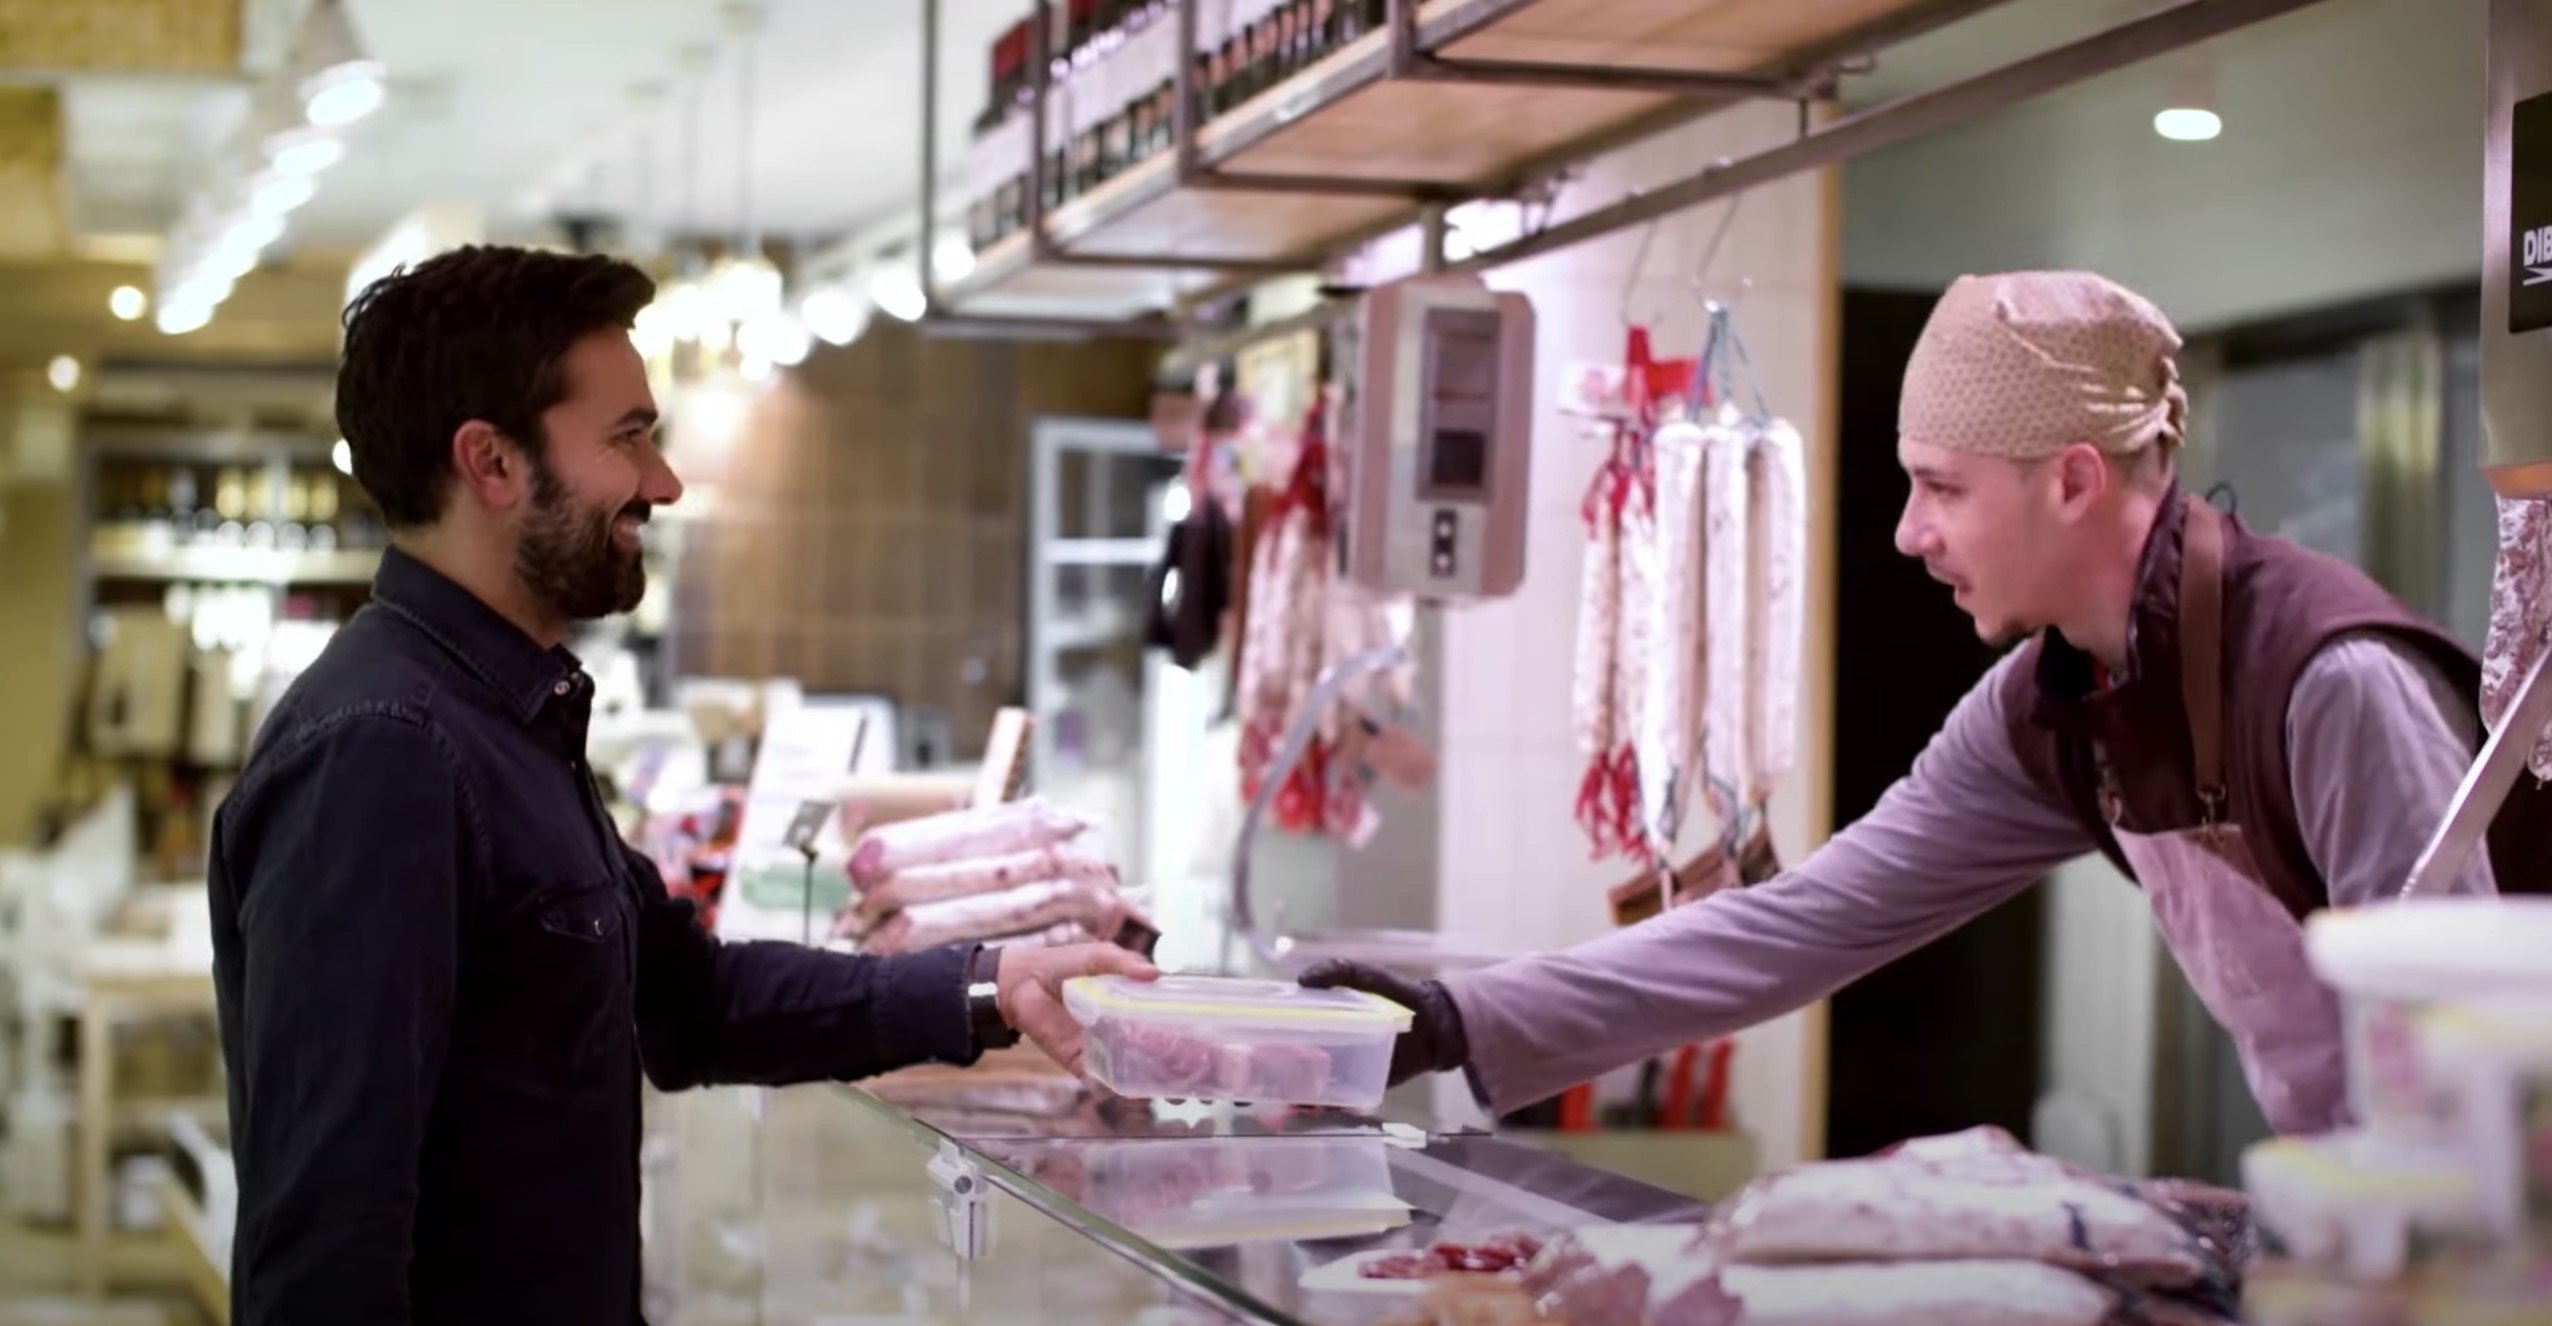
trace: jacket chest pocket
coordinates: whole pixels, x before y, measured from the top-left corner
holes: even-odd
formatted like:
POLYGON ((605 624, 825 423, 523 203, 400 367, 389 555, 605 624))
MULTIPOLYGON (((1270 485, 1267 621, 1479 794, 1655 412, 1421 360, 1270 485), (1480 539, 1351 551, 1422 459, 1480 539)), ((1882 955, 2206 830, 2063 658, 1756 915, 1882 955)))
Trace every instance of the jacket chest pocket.
POLYGON ((555 883, 532 890, 496 921, 490 974, 499 1003, 498 1019, 514 1019, 517 1044, 522 1052, 552 1063, 584 1063, 632 1034, 634 963, 627 891, 616 881, 555 883))

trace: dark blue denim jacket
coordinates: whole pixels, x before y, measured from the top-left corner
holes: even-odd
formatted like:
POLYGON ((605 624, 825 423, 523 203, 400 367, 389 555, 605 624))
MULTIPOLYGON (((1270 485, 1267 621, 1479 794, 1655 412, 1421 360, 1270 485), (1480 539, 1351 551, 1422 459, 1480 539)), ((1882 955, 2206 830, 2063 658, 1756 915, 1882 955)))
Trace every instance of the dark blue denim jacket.
POLYGON ((963 947, 898 958, 852 958, 783 944, 719 944, 610 827, 584 761, 593 684, 565 649, 543 649, 456 583, 396 550, 385 555, 373 595, 273 711, 213 829, 209 884, 233 1145, 240 1186, 232 1299, 237 1323, 630 1322, 638 1320, 640 1071, 661 1088, 857 1078, 923 1060, 966 1062, 976 1053, 963 1010, 963 947))

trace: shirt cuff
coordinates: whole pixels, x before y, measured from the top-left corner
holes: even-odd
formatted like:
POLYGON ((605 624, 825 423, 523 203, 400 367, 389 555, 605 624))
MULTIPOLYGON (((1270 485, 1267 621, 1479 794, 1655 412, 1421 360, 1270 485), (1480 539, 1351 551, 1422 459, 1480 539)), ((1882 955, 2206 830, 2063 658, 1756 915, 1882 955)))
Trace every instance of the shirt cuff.
POLYGON ((894 965, 890 975, 878 984, 883 996, 876 1026, 901 1029, 911 1039, 905 1046, 910 1060, 940 1062, 960 1066, 970 1065, 981 1056, 966 1013, 966 972, 976 945, 960 944, 943 948, 876 959, 894 965))

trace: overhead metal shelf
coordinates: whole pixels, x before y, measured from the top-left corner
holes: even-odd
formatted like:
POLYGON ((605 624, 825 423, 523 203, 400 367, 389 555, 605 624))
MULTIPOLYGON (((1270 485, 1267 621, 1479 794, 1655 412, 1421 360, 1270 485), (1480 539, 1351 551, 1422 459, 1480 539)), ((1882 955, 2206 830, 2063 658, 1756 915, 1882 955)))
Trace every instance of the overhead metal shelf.
MULTIPOLYGON (((1391 21, 1238 108, 1197 127, 1180 123, 1173 146, 1049 211, 1040 207, 1042 162, 1033 166, 1026 228, 981 252, 968 279, 933 292, 931 323, 998 335, 1003 325, 1171 336, 1180 328, 1159 314, 1190 299, 1282 272, 1309 272, 1361 242, 1463 199, 1506 196, 1558 168, 1744 98, 1799 101, 1798 139, 1588 212, 1452 266, 1475 269, 1519 260, 1713 198, 1962 122, 2034 95, 2316 2, 2312 0, 2174 0, 2089 37, 1893 102, 1813 125, 1807 107, 1879 50, 2005 2, 1989 0, 1391 0, 1391 21)), ((1182 50, 1194 50, 1195 0, 1176 0, 1182 50)), ((936 171, 925 155, 923 226, 934 225, 936 171)), ((925 121, 935 118, 935 59, 925 68, 925 121)), ((1180 61, 1177 103, 1183 116, 1193 61, 1180 61)), ((1038 81, 1032 142, 1043 142, 1044 88, 1038 81)), ((936 49, 936 0, 925 0, 926 44, 936 49)))
POLYGON ((1282 84, 1195 129, 1191 152, 1161 152, 1042 216, 1043 243, 1033 231, 1011 235, 978 255, 974 272, 943 292, 946 309, 963 314, 1133 316, 1230 280, 1234 264, 1307 269, 1338 248, 1409 221, 1420 203, 1492 192, 1591 139, 1680 107, 1690 113, 1743 96, 1807 97, 1822 89, 1833 63, 1987 7, 1993 0, 1744 0, 1660 6, 1653 0, 1433 0, 1414 9, 1413 38, 1396 51, 1397 23, 1364 35, 1282 84))

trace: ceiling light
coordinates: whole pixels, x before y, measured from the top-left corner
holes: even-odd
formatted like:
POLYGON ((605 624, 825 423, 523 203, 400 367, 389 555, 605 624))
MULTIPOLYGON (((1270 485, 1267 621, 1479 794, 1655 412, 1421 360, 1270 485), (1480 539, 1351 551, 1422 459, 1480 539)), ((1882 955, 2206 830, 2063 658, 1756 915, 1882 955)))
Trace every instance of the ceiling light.
POLYGON ((317 184, 311 175, 274 172, 264 176, 252 189, 249 206, 252 215, 263 217, 281 217, 308 203, 316 193, 317 184))
POLYGON ((249 261, 245 268, 239 268, 231 275, 247 275, 258 263, 258 255, 283 236, 283 217, 257 217, 252 213, 233 222, 214 245, 214 258, 244 258, 249 261))
POLYGON ((197 270, 173 291, 164 296, 159 302, 164 308, 170 305, 199 305, 209 311, 228 299, 235 286, 234 277, 209 266, 197 270))
POLYGON ((142 317, 148 309, 148 299, 144 292, 135 286, 125 285, 116 288, 110 295, 110 310, 117 319, 125 321, 135 321, 142 317))
POLYGON ((54 356, 47 364, 46 378, 56 391, 67 394, 76 388, 81 378, 81 365, 77 359, 66 353, 54 356))
POLYGON ((870 305, 860 297, 843 286, 829 285, 814 290, 806 295, 800 310, 803 321, 813 335, 831 345, 844 346, 856 341, 866 330, 871 316, 870 305))
POLYGON ((339 472, 349 476, 353 475, 352 456, 349 440, 340 437, 334 444, 331 451, 331 459, 334 466, 339 472))
POLYGON ((342 127, 360 121, 378 110, 386 99, 386 71, 378 61, 358 60, 341 64, 305 81, 300 88, 305 116, 311 125, 326 128, 342 127))
POLYGON ((344 144, 337 139, 317 130, 301 129, 277 135, 267 142, 268 157, 274 169, 285 174, 314 175, 334 166, 344 156, 344 144))
POLYGON ((650 308, 660 310, 660 321, 665 332, 677 341, 699 340, 711 318, 705 295, 698 283, 688 279, 679 279, 662 288, 650 308))
POLYGON ((804 362, 811 350, 811 336, 804 324, 796 317, 784 311, 773 311, 741 325, 737 337, 738 348, 748 357, 760 357, 777 365, 794 366, 804 362))
POLYGON ((255 269, 259 260, 261 249, 242 244, 225 242, 208 256, 202 269, 203 276, 210 282, 222 286, 228 286, 255 269))
POLYGON ((927 299, 912 268, 908 264, 896 263, 882 268, 871 277, 867 291, 878 309, 899 320, 908 322, 917 321, 928 312, 927 299))
POLYGON ((759 254, 748 257, 724 260, 711 270, 705 283, 710 310, 727 322, 742 324, 774 313, 780 310, 784 281, 775 266, 759 254))
POLYGON ((173 300, 161 303, 155 321, 158 330, 167 335, 185 335, 208 325, 212 315, 212 305, 207 302, 173 300))
POLYGON ((2217 138, 2222 130, 2222 118, 2212 110, 2196 107, 2174 107, 2157 112, 2153 121, 2154 130, 2165 139, 2186 142, 2208 141, 2217 138))
POLYGON ((934 244, 932 269, 936 278, 943 282, 961 281, 971 274, 975 267, 975 255, 971 246, 963 236, 952 233, 941 234, 934 244))
POLYGON ((657 300, 642 308, 634 319, 630 334, 633 345, 645 359, 655 360, 669 352, 676 338, 668 315, 662 302, 657 300))
POLYGON ((775 369, 773 361, 765 356, 747 352, 739 360, 739 371, 744 380, 755 383, 765 382, 773 376, 775 369))

